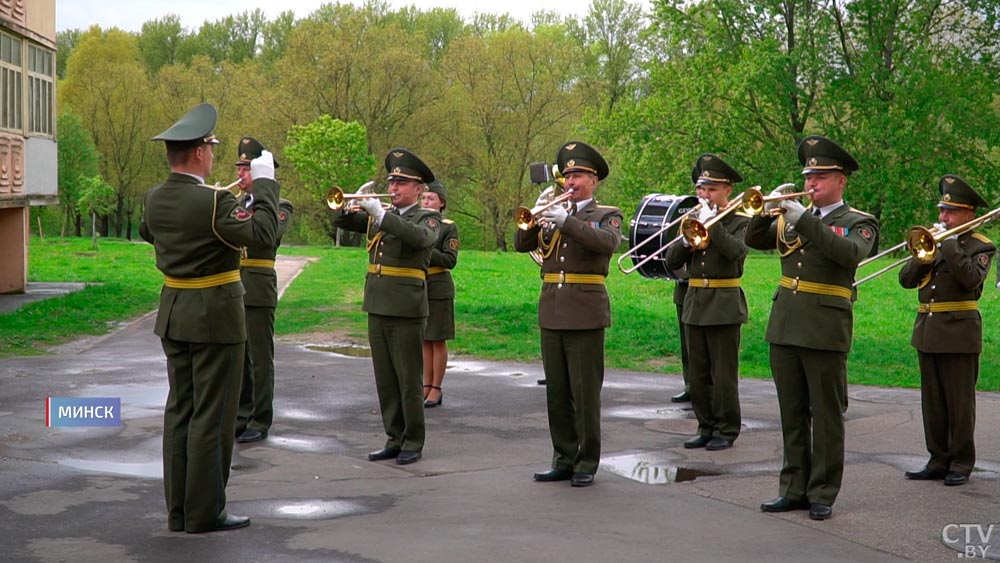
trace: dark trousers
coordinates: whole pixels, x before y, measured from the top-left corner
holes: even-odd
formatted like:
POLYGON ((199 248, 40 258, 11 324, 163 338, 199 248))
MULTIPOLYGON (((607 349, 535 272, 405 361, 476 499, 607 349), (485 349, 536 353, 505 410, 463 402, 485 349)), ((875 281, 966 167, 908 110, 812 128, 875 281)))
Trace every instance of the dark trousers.
POLYGON ((419 452, 423 449, 425 438, 425 426, 422 387, 423 367, 422 346, 425 318, 403 318, 368 314, 368 332, 372 355, 378 397, 385 431, 388 437, 386 447, 419 452))
POLYGON ((969 477, 974 465, 976 456, 974 440, 976 409, 976 388, 979 370, 979 354, 931 354, 918 351, 919 365, 921 372, 921 402, 926 446, 931 457, 926 466, 931 470, 941 472, 955 471, 969 477))
POLYGON ((698 420, 698 434, 709 437, 719 437, 732 441, 738 437, 741 427, 741 412, 739 398, 739 348, 741 333, 741 324, 707 326, 685 325, 690 362, 690 375, 692 407, 698 420))
POLYGON ((550 330, 541 328, 541 349, 546 382, 547 405, 549 428, 554 451, 552 468, 595 475, 599 465, 601 448, 601 434, 600 430, 601 410, 600 396, 604 375, 604 329, 588 330, 550 330))
POLYGON ((683 314, 683 305, 677 304, 675 306, 677 314, 682 365, 682 374, 684 382, 684 391, 691 393, 690 374, 690 370, 689 366, 690 362, 685 324, 681 321, 683 314))
POLYGON ((174 531, 202 532, 216 529, 220 519, 225 517, 226 495, 225 489, 229 478, 245 344, 210 344, 185 342, 162 338, 161 343, 167 359, 169 390, 164 413, 163 444, 164 488, 168 514, 168 528, 174 531))
POLYGON ((247 338, 242 383, 236 429, 237 433, 249 427, 266 433, 270 429, 273 419, 274 374, 274 323, 275 309, 271 307, 249 307, 245 307, 247 338))
POLYGON ((840 490, 844 466, 844 425, 842 409, 845 386, 847 353, 771 344, 770 349, 770 364, 779 402, 784 448, 784 460, 780 475, 780 495, 796 500, 808 499, 812 503, 833 504, 840 490))

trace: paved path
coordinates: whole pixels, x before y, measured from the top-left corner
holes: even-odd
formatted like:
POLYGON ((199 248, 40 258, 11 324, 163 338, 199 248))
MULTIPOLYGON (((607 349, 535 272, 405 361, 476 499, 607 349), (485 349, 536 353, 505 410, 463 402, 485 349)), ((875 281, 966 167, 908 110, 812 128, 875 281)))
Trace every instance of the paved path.
MULTIPOLYGON (((384 443, 369 360, 279 343, 276 347, 276 419, 268 440, 237 446, 229 489, 230 511, 253 518, 250 529, 193 536, 167 532, 161 479, 160 430, 167 387, 163 355, 149 315, 112 334, 51 356, 0 359, 0 555, 11 561, 418 561, 453 562, 506 561, 571 562, 642 561, 956 561, 961 554, 943 543, 942 534, 965 545, 965 530, 978 545, 976 526, 997 522, 1000 487, 1000 398, 984 393, 978 398, 978 470, 966 487, 904 481, 902 471, 919 467, 925 459, 917 391, 851 387, 847 427, 847 464, 844 486, 831 521, 813 523, 803 511, 773 516, 758 511, 759 502, 775 496, 782 449, 776 399, 771 381, 745 380, 740 383, 745 429, 734 448, 716 453, 680 447, 696 428, 691 411, 668 401, 682 387, 680 377, 620 371, 608 372, 603 397, 603 462, 594 487, 573 490, 567 483, 533 483, 531 473, 547 467, 550 454, 540 365, 456 360, 449 363, 443 407, 429 410, 425 459, 411 466, 367 462, 364 455, 384 443), (125 421, 119 429, 45 428, 43 404, 46 396, 121 396, 125 421)), ((300 268, 282 256, 278 272, 285 281, 300 268)))

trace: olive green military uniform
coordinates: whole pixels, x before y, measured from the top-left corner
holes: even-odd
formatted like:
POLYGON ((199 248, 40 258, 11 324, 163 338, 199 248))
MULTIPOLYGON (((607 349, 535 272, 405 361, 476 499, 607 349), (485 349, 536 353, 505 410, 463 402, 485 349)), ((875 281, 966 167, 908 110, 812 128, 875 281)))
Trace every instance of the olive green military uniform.
POLYGON ((690 395, 690 385, 689 358, 686 340, 685 330, 683 320, 683 306, 688 287, 688 281, 685 269, 682 279, 675 280, 673 294, 672 296, 677 316, 679 333, 679 339, 682 367, 682 376, 684 383, 684 392, 690 395))
POLYGON ((454 304, 455 296, 455 287, 451 272, 458 260, 459 241, 458 226, 450 219, 442 219, 437 241, 431 251, 427 282, 427 288, 429 304, 429 314, 423 340, 431 341, 450 340, 455 338, 454 304))
MULTIPOLYGON (((615 207, 601 206, 593 200, 569 216, 561 229, 551 230, 536 227, 527 231, 517 230, 514 247, 520 252, 542 251, 544 257, 541 269, 542 286, 538 306, 538 318, 541 335, 541 350, 545 375, 549 428, 554 451, 552 469, 592 475, 598 470, 601 448, 601 407, 600 396, 604 375, 604 331, 611 323, 610 303, 604 282, 612 255, 621 242, 622 212, 615 207)), ((580 143, 569 143, 560 151, 559 166, 564 174, 574 170, 566 163, 583 159, 565 155, 568 145, 575 145, 577 151, 591 149, 580 143)), ((598 174, 599 180, 606 176, 606 163, 602 174, 598 174)))
MULTIPOLYGON (((385 448, 421 453, 425 439, 425 432, 422 381, 423 372, 422 343, 428 308, 426 273, 430 263, 431 249, 438 239, 441 217, 437 211, 421 209, 417 202, 400 214, 395 208, 386 213, 377 227, 367 213, 344 210, 334 216, 334 225, 349 231, 366 233, 369 261, 362 309, 368 313, 368 332, 378 395, 385 431, 388 437, 385 448)), ((391 163, 393 153, 403 154, 400 158, 409 158, 410 153, 394 148, 385 161, 391 178, 395 168, 391 163)), ((428 168, 429 178, 422 178, 425 183, 434 180, 428 168)))
MULTIPOLYGON (((161 339, 167 362, 169 389, 164 415, 163 446, 165 493, 170 531, 204 532, 217 529, 226 516, 226 486, 229 477, 246 334, 242 286, 239 277, 240 245, 274 245, 277 228, 278 183, 262 178, 254 182, 257 212, 253 214, 243 208, 232 194, 204 185, 197 177, 175 172, 162 184, 149 190, 145 197, 145 210, 139 231, 142 238, 154 245, 157 267, 165 277, 154 331, 161 339)), ((203 103, 154 140, 178 141, 192 138, 191 132, 202 130, 206 144, 216 119, 215 108, 203 103)))
MULTIPOLYGON (((294 208, 289 200, 279 199, 277 239, 273 247, 244 247, 240 267, 241 280, 246 292, 244 300, 247 329, 247 340, 236 430, 237 438, 247 428, 257 430, 266 435, 273 421, 274 369, 274 318, 278 299, 277 280, 274 263, 281 239, 291 223, 294 208)), ((239 141, 237 166, 249 166, 252 159, 259 157, 265 149, 257 140, 251 137, 244 137, 239 141)), ((244 195, 241 202, 245 208, 255 213, 254 196, 248 193, 244 195)), ((274 161, 275 170, 281 166, 274 161)))
MULTIPOLYGON (((274 371, 274 318, 278 299, 277 290, 277 279, 274 263, 281 239, 291 222, 294 207, 288 200, 279 199, 277 242, 272 248, 254 247, 245 247, 245 257, 240 262, 241 279, 246 292, 244 299, 248 338, 244 362, 244 371, 236 430, 237 434, 248 428, 267 433, 273 421, 274 371)), ((253 212, 257 211, 255 206, 250 206, 253 212)))
MULTIPOLYGON (((911 259, 898 274, 901 286, 908 289, 918 288, 919 306, 910 343, 917 349, 921 374, 921 400, 926 447, 931 457, 925 467, 932 472, 942 474, 955 472, 968 477, 972 471, 976 456, 974 440, 976 409, 976 387, 979 370, 979 357, 982 350, 982 320, 977 305, 997 247, 982 234, 972 231, 942 241, 933 261, 927 265, 911 259)), ((942 193, 949 195, 948 179, 964 182, 951 175, 941 178, 942 193)), ((986 205, 976 194, 975 200, 960 205, 970 207, 986 205)), ((940 207, 954 203, 959 205, 959 196, 941 202, 940 207)))
POLYGON ((878 224, 874 217, 843 204, 820 218, 808 208, 793 229, 780 217, 776 219, 766 214, 754 217, 749 224, 745 240, 750 247, 762 250, 777 249, 781 255, 781 281, 774 294, 766 338, 770 345, 770 363, 779 403, 784 445, 784 461, 780 476, 780 495, 789 499, 832 506, 841 486, 844 462, 844 424, 842 411, 846 386, 846 364, 853 333, 853 302, 858 298, 853 286, 857 264, 869 255, 877 236, 878 224))
MULTIPOLYGON (((739 352, 741 324, 748 322, 748 310, 744 292, 739 285, 747 252, 745 233, 750 216, 731 212, 710 227, 708 247, 699 250, 681 243, 672 245, 666 254, 667 267, 674 271, 686 266, 689 278, 688 289, 685 297, 683 322, 688 351, 692 406, 699 423, 698 434, 710 438, 721 438, 731 442, 739 436, 741 425, 741 412, 739 398, 739 352)), ((692 172, 694 182, 717 182, 731 185, 744 179, 716 155, 706 154, 699 157, 692 172)))

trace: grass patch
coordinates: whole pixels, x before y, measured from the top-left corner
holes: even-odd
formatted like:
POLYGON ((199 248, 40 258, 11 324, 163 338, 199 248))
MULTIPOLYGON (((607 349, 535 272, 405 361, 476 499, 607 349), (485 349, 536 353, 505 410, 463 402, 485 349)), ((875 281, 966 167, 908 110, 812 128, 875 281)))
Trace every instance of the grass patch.
MULTIPOLYGON (((44 281, 93 282, 102 284, 65 297, 38 302, 0 317, 0 356, 35 354, 52 345, 82 335, 106 333, 119 323, 155 309, 161 282, 151 245, 103 239, 99 253, 91 253, 88 239, 32 240, 30 259, 31 280, 44 281)), ((538 267, 524 254, 464 250, 454 273, 457 290, 456 310, 457 338, 449 347, 452 352, 487 359, 532 362, 540 360, 537 320, 538 267)), ((365 343, 367 316, 361 309, 366 261, 362 248, 283 247, 280 253, 316 257, 284 295, 276 315, 276 333, 282 336, 331 331, 352 342, 365 343)), ((855 309, 854 341, 849 360, 850 383, 907 387, 920 386, 915 350, 908 344, 916 309, 916 292, 899 288, 894 272, 863 285, 855 309)), ((607 281, 612 300, 613 326, 607 331, 607 367, 663 373, 679 373, 679 340, 670 282, 623 275, 615 269, 607 281)), ((748 300, 751 321, 742 328, 741 373, 744 377, 769 378, 768 346, 764 338, 773 292, 780 274, 778 256, 755 253, 748 258, 743 284, 748 300)), ((992 347, 1000 332, 997 323, 990 323, 1000 298, 990 279, 979 306, 985 319, 979 390, 1000 391, 1000 357, 992 347)))

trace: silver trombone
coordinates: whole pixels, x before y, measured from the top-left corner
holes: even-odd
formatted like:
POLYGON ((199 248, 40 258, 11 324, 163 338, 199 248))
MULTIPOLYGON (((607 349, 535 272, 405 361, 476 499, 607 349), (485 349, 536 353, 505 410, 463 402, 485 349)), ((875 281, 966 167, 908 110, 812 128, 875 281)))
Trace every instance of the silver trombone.
POLYGON ((661 247, 643 258, 631 267, 627 268, 622 265, 623 261, 628 258, 638 258, 638 256, 633 256, 639 249, 662 234, 668 231, 676 225, 699 211, 703 204, 699 203, 691 208, 688 212, 665 225, 638 244, 627 250, 620 256, 617 262, 619 268, 622 273, 628 275, 639 269, 650 261, 658 257, 672 245, 684 238, 684 233, 679 234, 661 247))

